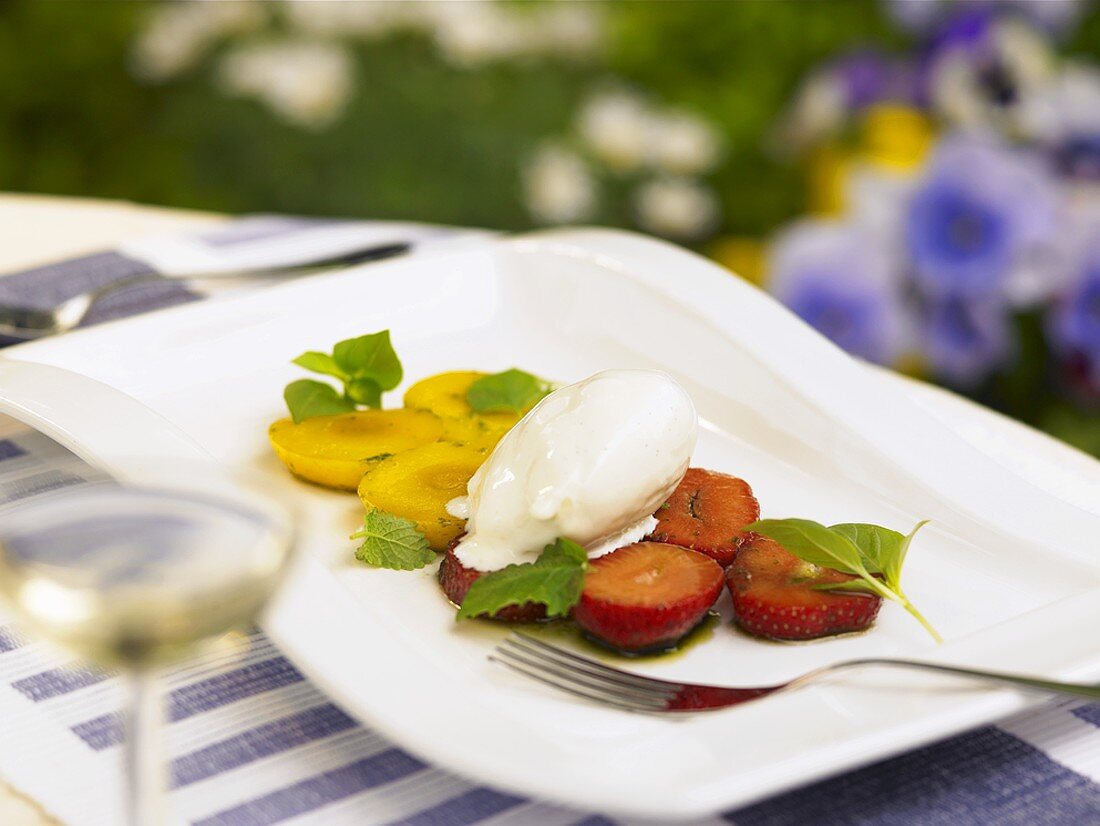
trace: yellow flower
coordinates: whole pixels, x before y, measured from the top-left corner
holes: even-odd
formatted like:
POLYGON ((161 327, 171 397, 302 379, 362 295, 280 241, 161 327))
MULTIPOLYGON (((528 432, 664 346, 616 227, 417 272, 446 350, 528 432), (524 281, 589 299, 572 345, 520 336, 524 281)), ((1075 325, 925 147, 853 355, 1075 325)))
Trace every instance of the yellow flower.
POLYGON ((767 249, 765 243, 756 238, 741 236, 727 236, 715 240, 708 251, 711 257, 720 264, 731 270, 734 274, 758 286, 763 286, 767 279, 766 265, 767 259, 767 249))
POLYGON ((816 148, 808 160, 807 179, 809 211, 820 216, 836 216, 842 214, 845 208, 847 182, 852 166, 852 158, 842 147, 832 144, 827 144, 816 148))
POLYGON ((909 171, 918 166, 924 158, 934 139, 934 130, 928 118, 918 111, 906 106, 895 104, 879 104, 867 108, 861 116, 860 127, 861 156, 868 161, 896 171, 909 171))

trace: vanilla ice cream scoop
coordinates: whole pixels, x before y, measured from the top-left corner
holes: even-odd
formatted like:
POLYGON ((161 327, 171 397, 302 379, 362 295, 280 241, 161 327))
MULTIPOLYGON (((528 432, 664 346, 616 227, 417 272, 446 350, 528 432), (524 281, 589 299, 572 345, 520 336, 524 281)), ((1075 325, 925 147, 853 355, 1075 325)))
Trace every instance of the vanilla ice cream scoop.
POLYGON ((670 376, 657 370, 608 370, 552 392, 508 432, 468 484, 468 495, 452 501, 447 507, 455 516, 468 518, 467 533, 454 552, 465 566, 485 571, 536 560, 545 546, 561 536, 587 547, 592 555, 639 539, 653 527, 652 513, 666 500, 685 473, 696 442, 697 415, 689 395, 670 376))

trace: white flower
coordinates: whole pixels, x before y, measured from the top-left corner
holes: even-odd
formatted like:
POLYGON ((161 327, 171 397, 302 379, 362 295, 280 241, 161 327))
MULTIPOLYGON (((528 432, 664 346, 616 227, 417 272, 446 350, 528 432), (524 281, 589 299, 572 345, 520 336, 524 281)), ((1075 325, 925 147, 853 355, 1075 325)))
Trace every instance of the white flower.
POLYGON ((496 4, 482 0, 471 0, 471 2, 437 2, 420 4, 420 9, 434 29, 434 38, 444 58, 460 66, 475 66, 522 50, 529 33, 515 23, 513 17, 496 4))
POLYGON ((775 145, 784 150, 797 153, 821 139, 838 131, 846 116, 846 92, 842 81, 833 72, 823 71, 812 75, 804 81, 797 91, 793 102, 781 118, 776 128, 775 145))
POLYGON ((315 128, 328 124, 341 113, 352 91, 352 65, 348 54, 340 47, 328 43, 287 41, 281 42, 248 44, 234 49, 226 55, 220 67, 220 80, 228 93, 253 97, 262 101, 282 118, 297 125, 315 128))
POLYGON ((523 182, 528 209, 534 218, 541 223, 553 224, 574 222, 586 218, 592 213, 596 200, 595 184, 584 162, 575 154, 559 146, 548 145, 539 149, 523 172, 523 182))
POLYGON ((311 34, 373 36, 385 35, 403 22, 403 4, 374 0, 356 0, 352 2, 342 2, 330 0, 282 0, 285 14, 292 25, 311 34))
POLYGON ((1020 114, 1020 120, 1027 134, 1045 141, 1054 142, 1077 135, 1100 135, 1100 70, 1089 64, 1070 64, 1066 69, 1050 79, 1046 86, 1028 99, 1020 114))
POLYGON ((719 204, 713 191, 695 181, 679 178, 659 178, 643 184, 636 194, 636 213, 639 224, 646 229, 661 235, 677 238, 695 238, 703 235, 715 225, 719 216, 719 204))
POLYGON ((431 2, 398 4, 405 10, 411 24, 431 32, 444 58, 460 66, 475 66, 489 61, 528 55, 561 55, 575 57, 588 56, 595 50, 602 36, 602 17, 595 9, 579 4, 551 4, 524 8, 505 3, 476 0, 458 1, 431 2))
POLYGON ((649 132, 650 155, 654 164, 669 173, 691 175, 706 171, 714 165, 719 155, 719 139, 714 129, 700 118, 681 112, 653 116, 649 132))
POLYGON ((148 17, 145 28, 139 35, 133 50, 133 67, 136 74, 146 79, 155 81, 166 80, 194 66, 212 44, 220 37, 253 29, 264 21, 266 13, 260 4, 248 2, 204 2, 192 1, 158 5, 148 17))
POLYGON ((649 158, 652 117, 643 99, 634 93, 616 90, 597 94, 589 99, 579 113, 577 127, 580 135, 595 156, 613 170, 625 173, 640 168, 649 158))
POLYGON ((539 7, 534 14, 527 14, 528 26, 532 30, 533 42, 541 52, 582 58, 592 55, 599 47, 603 33, 603 16, 594 4, 574 3, 555 3, 539 7))

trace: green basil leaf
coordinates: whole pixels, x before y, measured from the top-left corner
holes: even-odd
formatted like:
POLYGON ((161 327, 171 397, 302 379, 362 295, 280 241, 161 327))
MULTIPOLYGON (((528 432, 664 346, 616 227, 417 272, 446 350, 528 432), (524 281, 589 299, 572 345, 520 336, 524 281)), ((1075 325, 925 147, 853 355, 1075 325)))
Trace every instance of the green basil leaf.
POLYGON ((831 529, 848 537, 859 549, 866 568, 873 573, 885 573, 897 556, 904 536, 896 531, 873 524, 861 523, 844 523, 831 526, 831 529))
POLYGON ((397 570, 413 570, 422 568, 436 559, 436 554, 430 550, 428 540, 418 531, 414 522, 377 509, 372 509, 364 515, 364 527, 351 535, 351 539, 363 539, 355 555, 358 560, 375 567, 397 570))
POLYGON ((838 533, 819 523, 809 520, 791 518, 761 520, 747 526, 744 530, 758 532, 774 540, 800 559, 815 565, 836 569, 845 573, 867 575, 858 547, 845 535, 838 533))
POLYGON ((375 409, 381 408, 382 391, 377 382, 371 379, 353 379, 345 384, 347 397, 358 405, 363 405, 375 409))
POLYGON ((900 589, 900 582, 901 570, 907 556, 912 541, 919 530, 929 523, 930 520, 922 520, 916 524, 912 530, 904 537, 901 545, 897 554, 895 578, 891 581, 889 572, 887 578, 892 587, 900 589))
POLYGON ((901 570, 913 537, 926 522, 922 521, 906 536, 880 526, 861 523, 843 523, 829 528, 809 520, 785 519, 781 520, 761 520, 748 526, 744 530, 755 531, 771 538, 804 561, 859 576, 859 580, 813 585, 815 589, 829 591, 849 591, 873 593, 901 604, 939 643, 943 640, 935 629, 906 596, 900 587, 901 570), (882 574, 882 580, 872 577, 871 571, 882 574))
POLYGON ((482 575, 471 585, 458 612, 459 619, 493 615, 505 607, 530 603, 545 604, 547 617, 564 616, 580 600, 587 563, 587 555, 578 544, 560 538, 552 545, 548 545, 536 562, 508 566, 502 569, 482 575))
POLYGON ((522 412, 550 392, 550 385, 532 374, 513 368, 503 372, 483 377, 475 381, 467 390, 467 401, 475 411, 481 412, 504 411, 522 412))
POLYGON ((380 332, 338 342, 334 347, 333 354, 334 361, 347 376, 353 379, 371 379, 383 390, 391 390, 399 384, 403 375, 401 363, 392 346, 389 329, 380 332))
POLYGON ((330 385, 315 380, 303 379, 288 384, 284 391, 284 398, 293 420, 296 424, 306 419, 318 416, 340 414, 354 410, 354 404, 340 394, 330 385))
POLYGON ((311 371, 336 377, 342 380, 348 377, 330 354, 314 351, 309 351, 294 359, 292 363, 311 371))
POLYGON ((882 574, 887 584, 892 588, 897 588, 900 582, 902 566, 912 537, 927 521, 918 524, 908 536, 881 526, 864 523, 845 523, 832 526, 831 529, 846 536, 859 548, 864 564, 868 571, 882 574))
POLYGON ((850 580, 852 581, 833 583, 822 583, 811 586, 814 590, 831 591, 842 591, 859 592, 873 594, 877 596, 882 596, 882 592, 866 581, 862 579, 850 580))

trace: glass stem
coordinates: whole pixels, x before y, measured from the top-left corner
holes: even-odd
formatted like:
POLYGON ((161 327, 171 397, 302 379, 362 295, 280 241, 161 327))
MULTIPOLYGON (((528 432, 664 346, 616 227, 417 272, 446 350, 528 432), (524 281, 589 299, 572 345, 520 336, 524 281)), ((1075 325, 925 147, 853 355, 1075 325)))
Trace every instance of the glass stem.
POLYGON ((127 814, 129 826, 158 826, 163 823, 164 765, 160 739, 163 711, 155 671, 138 667, 129 677, 129 699, 126 723, 127 814))

